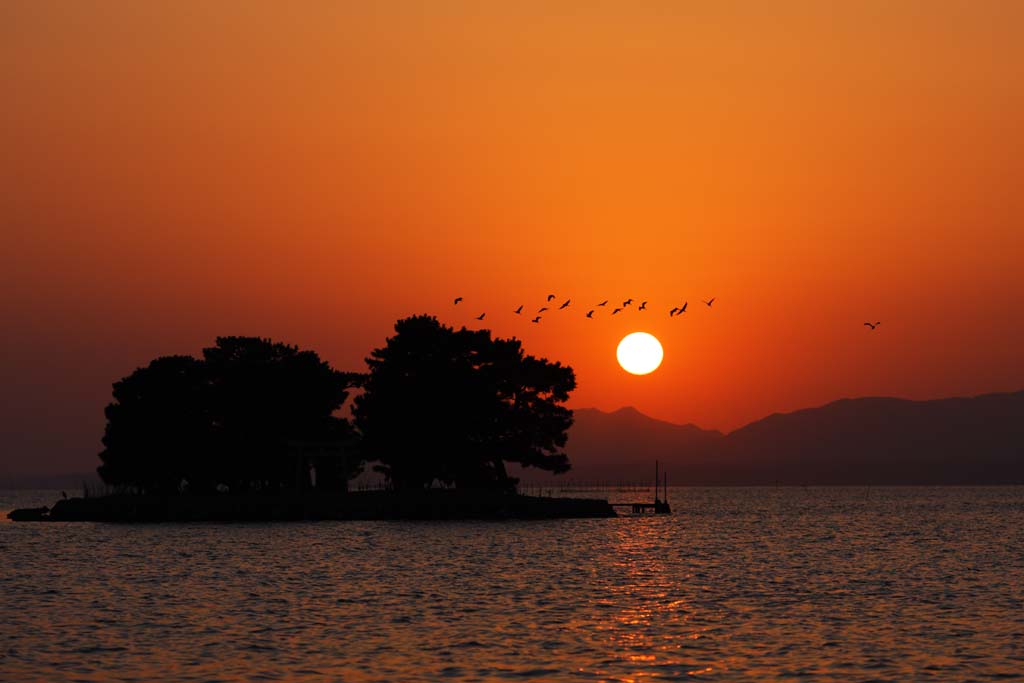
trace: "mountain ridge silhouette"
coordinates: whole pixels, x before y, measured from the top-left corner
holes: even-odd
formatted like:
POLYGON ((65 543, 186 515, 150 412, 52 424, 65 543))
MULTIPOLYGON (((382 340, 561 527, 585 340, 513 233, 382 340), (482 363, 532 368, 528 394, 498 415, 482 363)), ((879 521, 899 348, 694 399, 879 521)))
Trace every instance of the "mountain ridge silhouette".
POLYGON ((668 468, 671 484, 730 485, 809 484, 824 485, 899 484, 1015 484, 1024 482, 1024 391, 924 400, 878 397, 842 398, 816 407, 773 413, 726 433, 655 419, 629 406, 608 412, 592 408, 575 409, 575 420, 566 448, 573 466, 568 478, 641 481, 651 476, 655 458, 668 468))

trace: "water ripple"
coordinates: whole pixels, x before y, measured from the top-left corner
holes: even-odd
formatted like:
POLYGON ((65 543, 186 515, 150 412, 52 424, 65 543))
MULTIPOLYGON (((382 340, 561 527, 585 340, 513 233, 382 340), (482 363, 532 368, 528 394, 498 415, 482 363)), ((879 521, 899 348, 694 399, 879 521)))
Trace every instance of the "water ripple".
POLYGON ((485 523, 329 523, 198 525, 1 524, 0 529, 0 679, 24 681, 435 681, 583 680, 587 681, 812 679, 818 681, 1020 679, 1024 662, 1024 490, 951 488, 824 489, 675 489, 672 517, 485 523))

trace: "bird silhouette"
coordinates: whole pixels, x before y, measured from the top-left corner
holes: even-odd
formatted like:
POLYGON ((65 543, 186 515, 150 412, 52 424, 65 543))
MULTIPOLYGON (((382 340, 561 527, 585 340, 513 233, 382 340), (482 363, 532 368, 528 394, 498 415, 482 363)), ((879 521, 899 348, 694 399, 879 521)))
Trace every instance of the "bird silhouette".
POLYGON ((541 315, 540 317, 539 315, 534 318, 533 318, 531 322, 534 323, 539 323, 541 320, 541 315))
POLYGON ((484 318, 486 314, 487 313, 481 313, 480 315, 476 317, 476 320, 478 320, 482 321, 484 318))
POLYGON ((865 322, 864 325, 870 327, 873 331, 879 324, 880 326, 881 322, 876 322, 873 324, 869 322, 865 322))
POLYGON ((622 311, 624 309, 620 308, 615 308, 612 313, 612 315, 614 315, 622 311))
POLYGON ((623 307, 625 307, 630 305, 633 303, 633 299, 631 297, 623 302, 623 307))
POLYGON ((679 311, 679 307, 674 307, 670 310, 669 314, 671 318, 672 317, 679 311))
POLYGON ((596 305, 598 306, 606 306, 608 302, 608 300, 605 300, 598 304, 596 305))
POLYGON ((639 307, 640 308, 637 309, 641 311, 646 310, 647 302, 648 301, 643 301, 639 307))
POLYGON ((516 314, 521 314, 523 307, 523 305, 521 305, 513 312, 516 314))
POLYGON ((711 307, 715 300, 715 297, 713 297, 709 300, 703 302, 709 307, 711 307))
POLYGON ((688 302, 684 302, 683 306, 678 310, 679 315, 680 314, 685 313, 688 305, 688 302))
POLYGON ((547 297, 547 301, 549 302, 556 298, 556 295, 554 294, 549 294, 547 297))
POLYGON ((586 315, 587 318, 592 318, 594 311, 592 308, 586 315))
POLYGON ((548 307, 541 307, 538 311, 538 313, 541 313, 545 311, 549 310, 548 307))
POLYGON ((559 310, 561 310, 567 308, 570 304, 571 299, 567 299, 559 308, 559 310))
POLYGON ((459 296, 454 299, 454 305, 456 305, 460 303, 463 299, 463 297, 459 296))

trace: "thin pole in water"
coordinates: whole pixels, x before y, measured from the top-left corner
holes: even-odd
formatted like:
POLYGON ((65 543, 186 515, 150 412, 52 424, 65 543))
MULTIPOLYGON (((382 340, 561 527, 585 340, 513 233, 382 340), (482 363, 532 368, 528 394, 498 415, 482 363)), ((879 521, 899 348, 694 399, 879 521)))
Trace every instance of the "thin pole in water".
POLYGON ((659 487, 659 462, 660 461, 656 460, 656 466, 655 487, 654 494, 655 492, 654 501, 656 505, 658 503, 659 487))

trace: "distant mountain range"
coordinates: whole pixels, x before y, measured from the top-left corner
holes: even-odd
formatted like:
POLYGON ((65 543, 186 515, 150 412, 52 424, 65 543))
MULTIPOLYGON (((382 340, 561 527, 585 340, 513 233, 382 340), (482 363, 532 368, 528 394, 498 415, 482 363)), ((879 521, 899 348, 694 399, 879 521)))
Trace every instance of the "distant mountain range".
MULTIPOLYGON (((769 416, 727 434, 653 419, 629 407, 608 413, 593 409, 577 409, 567 448, 573 467, 566 479, 635 481, 653 478, 654 460, 659 460, 669 473, 669 484, 730 485, 975 484, 1024 484, 1024 392, 924 401, 878 398, 842 399, 820 407, 769 416)), ((520 475, 525 479, 544 479, 529 469, 520 475)))

